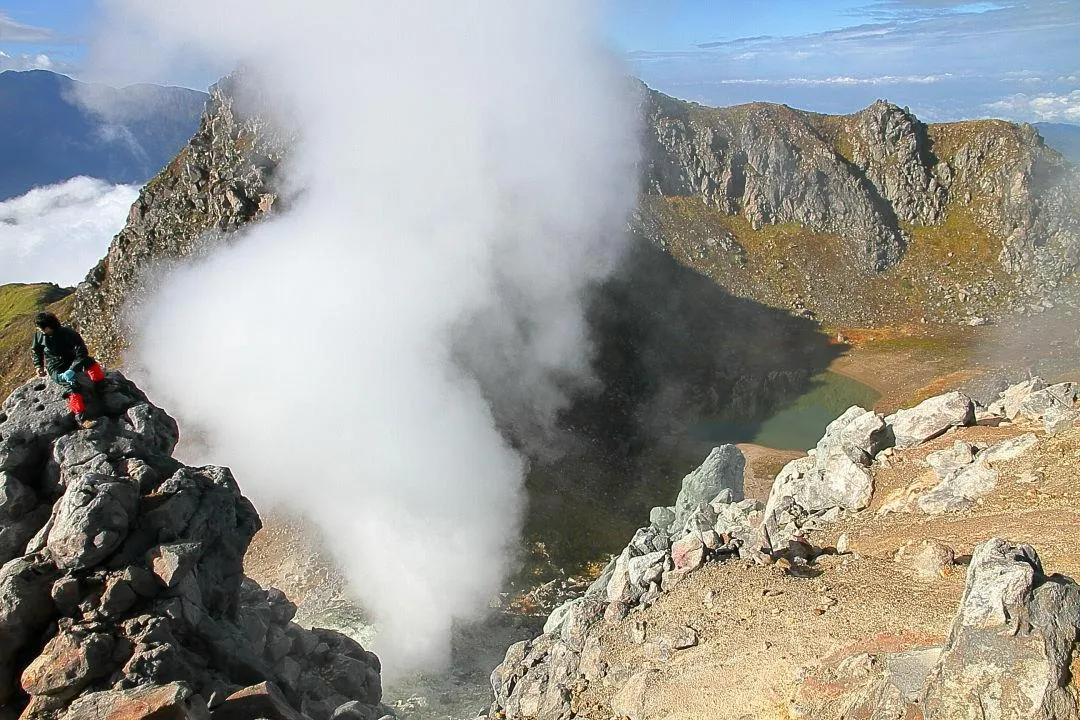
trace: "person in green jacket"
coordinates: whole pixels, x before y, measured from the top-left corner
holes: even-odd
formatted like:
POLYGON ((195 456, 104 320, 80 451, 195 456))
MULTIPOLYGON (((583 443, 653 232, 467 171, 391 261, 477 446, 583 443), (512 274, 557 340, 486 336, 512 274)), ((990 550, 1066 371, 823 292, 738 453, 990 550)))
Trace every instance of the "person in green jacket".
POLYGON ((78 424, 85 428, 93 427, 97 422, 88 416, 86 402, 79 386, 79 374, 84 372, 94 385, 104 380, 104 373, 101 367, 90 355, 86 345, 79 333, 70 327, 61 325, 57 317, 51 313, 41 312, 36 315, 35 322, 38 330, 35 334, 31 348, 34 363, 38 376, 49 377, 61 387, 78 424))

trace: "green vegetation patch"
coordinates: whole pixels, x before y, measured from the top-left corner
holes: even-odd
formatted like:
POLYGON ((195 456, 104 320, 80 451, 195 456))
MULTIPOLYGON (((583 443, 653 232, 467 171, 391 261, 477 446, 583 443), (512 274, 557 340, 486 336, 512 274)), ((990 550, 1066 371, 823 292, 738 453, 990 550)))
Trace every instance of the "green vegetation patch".
POLYGON ((64 320, 69 316, 74 297, 71 289, 65 289, 52 284, 10 284, 0 286, 0 402, 15 388, 26 380, 33 371, 29 350, 33 329, 33 315, 44 308, 64 320))

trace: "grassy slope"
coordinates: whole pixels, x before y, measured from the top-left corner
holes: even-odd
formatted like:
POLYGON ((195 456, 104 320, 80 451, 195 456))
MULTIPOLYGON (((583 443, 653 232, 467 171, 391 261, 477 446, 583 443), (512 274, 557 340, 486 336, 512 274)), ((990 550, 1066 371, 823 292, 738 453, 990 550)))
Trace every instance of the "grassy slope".
POLYGON ((72 301, 71 291, 51 284, 10 284, 0 286, 0 399, 5 398, 16 387, 28 379, 33 371, 29 350, 33 329, 32 315, 43 309, 51 311, 63 320, 69 315, 72 301))

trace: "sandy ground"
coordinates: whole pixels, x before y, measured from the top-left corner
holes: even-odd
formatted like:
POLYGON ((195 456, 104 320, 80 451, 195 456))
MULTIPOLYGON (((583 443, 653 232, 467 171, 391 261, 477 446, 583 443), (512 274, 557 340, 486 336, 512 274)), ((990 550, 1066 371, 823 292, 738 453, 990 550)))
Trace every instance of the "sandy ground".
POLYGON ((752 718, 789 718, 788 704, 805 678, 821 665, 864 651, 894 651, 935 647, 943 642, 959 602, 970 552, 977 544, 995 536, 1029 543, 1038 550, 1046 571, 1080 578, 1080 549, 1076 542, 1076 528, 1080 526, 1080 492, 1074 471, 1080 456, 1080 427, 1049 438, 1038 424, 1020 424, 1002 428, 978 427, 958 429, 920 447, 897 452, 888 468, 874 466, 875 498, 870 508, 810 537, 815 545, 832 550, 841 532, 851 539, 851 553, 823 555, 814 563, 812 577, 794 577, 778 566, 760 567, 737 561, 709 565, 686 579, 653 605, 603 630, 604 658, 611 666, 607 679, 591 685, 579 699, 583 716, 600 720, 610 719, 612 696, 634 672, 649 671, 646 716, 658 720, 748 720, 752 718), (1040 442, 1019 459, 994 465, 1002 475, 997 487, 971 510, 933 518, 918 514, 876 514, 888 492, 920 482, 932 485, 933 472, 922 460, 931 451, 950 446, 956 439, 989 443, 1027 432, 1036 432, 1040 442), (937 538, 955 550, 959 561, 954 571, 935 581, 922 580, 892 558, 904 542, 937 538), (673 651, 673 641, 689 626, 701 637, 697 647, 673 651), (636 644, 630 636, 637 623, 645 623, 645 642, 636 644))

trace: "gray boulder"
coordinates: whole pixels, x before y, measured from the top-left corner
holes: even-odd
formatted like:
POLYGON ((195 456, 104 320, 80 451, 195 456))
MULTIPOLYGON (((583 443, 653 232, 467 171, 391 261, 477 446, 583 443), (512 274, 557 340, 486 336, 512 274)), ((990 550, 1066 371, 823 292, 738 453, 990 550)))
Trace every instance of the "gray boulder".
POLYGON ((674 507, 655 507, 651 509, 649 518, 651 526, 667 531, 674 523, 676 515, 674 507))
POLYGON ((999 479, 999 474, 984 461, 977 460, 948 476, 918 500, 918 507, 924 512, 931 515, 937 515, 970 507, 973 501, 994 489, 999 479))
POLYGON ((960 392, 952 392, 928 399, 913 408, 898 411, 885 419, 891 431, 897 447, 907 447, 919 444, 938 436, 952 427, 970 425, 974 423, 974 406, 970 397, 960 392))
POLYGON ((988 463, 1001 462, 1011 460, 1019 457, 1038 443, 1038 437, 1033 433, 1027 433, 1016 437, 995 443, 979 453, 978 460, 988 463))
POLYGON ((45 505, 39 505, 37 494, 9 473, 0 472, 0 565, 24 554, 24 549, 29 541, 49 516, 50 508, 45 505))
POLYGON ((881 415, 853 405, 839 417, 828 425, 823 436, 816 446, 817 455, 821 457, 830 457, 841 453, 854 463, 869 466, 876 454, 888 444, 887 428, 881 415))
POLYGON ((988 409, 1011 420, 1015 419, 1019 412, 1020 405, 1034 392, 1040 391, 1046 387, 1045 381, 1038 377, 1034 377, 1011 386, 1000 393, 1000 399, 990 404, 988 409))
POLYGON ((15 559, 5 564, 0 570, 0 708, 16 693, 18 674, 22 671, 15 663, 21 650, 42 631, 52 618, 53 607, 50 590, 59 573, 49 560, 39 555, 34 555, 15 559))
POLYGON ((975 457, 975 448, 967 442, 956 440, 952 447, 930 453, 926 456, 925 460, 939 477, 943 479, 959 470, 963 467, 973 462, 975 457))
POLYGON ((768 537, 760 538, 760 545, 775 548, 785 547, 788 540, 811 515, 823 515, 834 509, 857 511, 868 506, 873 494, 872 476, 865 467, 852 461, 846 454, 840 452, 827 457, 809 456, 790 461, 777 476, 764 510, 764 520, 761 527, 768 537))
POLYGON ((18 388, 0 406, 0 471, 7 471, 23 481, 33 476, 39 464, 45 457, 53 440, 74 429, 74 420, 58 386, 43 379, 39 379, 18 388))
POLYGON ((628 579, 631 584, 643 590, 648 588, 651 583, 659 581, 664 569, 664 562, 668 555, 667 551, 656 551, 645 555, 629 558, 627 565, 628 579))
POLYGON ((135 516, 139 501, 139 487, 131 481, 98 474, 86 474, 69 486, 56 507, 46 545, 59 569, 84 569, 100 563, 112 554, 126 538, 135 516))
POLYGON ((1066 382, 1053 385, 1029 394, 1019 405, 1017 411, 1019 415, 1032 420, 1041 420, 1048 416, 1053 417, 1071 410, 1080 396, 1080 385, 1070 382, 1066 382))
POLYGON ((1018 720, 1075 720, 1078 716, 1077 697, 1068 687, 1071 675, 1069 670, 1080 627, 1080 586, 1061 576, 1045 576, 1037 552, 1028 545, 1019 545, 995 538, 974 549, 961 603, 943 651, 928 680, 921 705, 925 720, 939 720, 1008 718, 1018 720))
POLYGON ((730 444, 714 448, 701 466, 684 477, 674 508, 675 517, 670 526, 670 532, 674 534, 681 531, 691 514, 710 503, 723 490, 730 490, 732 502, 744 499, 744 485, 745 457, 735 446, 730 444))

